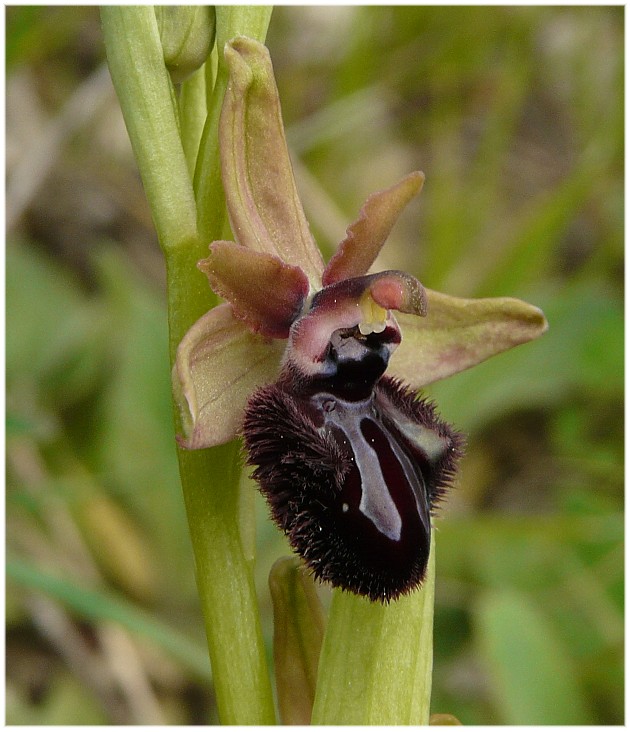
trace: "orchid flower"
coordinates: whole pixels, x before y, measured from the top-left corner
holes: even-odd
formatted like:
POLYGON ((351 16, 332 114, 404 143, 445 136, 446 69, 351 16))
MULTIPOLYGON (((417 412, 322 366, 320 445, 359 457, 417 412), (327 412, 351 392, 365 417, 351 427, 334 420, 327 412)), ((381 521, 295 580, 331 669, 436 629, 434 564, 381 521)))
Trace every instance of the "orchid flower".
POLYGON ((283 129, 278 93, 267 48, 254 40, 239 36, 225 45, 225 59, 230 73, 219 128, 222 176, 231 226, 236 242, 214 241, 208 257, 198 263, 215 293, 227 301, 202 316, 185 335, 178 349, 172 376, 186 434, 178 438, 183 448, 198 449, 219 445, 242 435, 251 465, 275 520, 316 577, 374 600, 389 601, 420 586, 425 574, 430 549, 431 515, 453 477, 463 446, 463 437, 439 417, 433 405, 416 394, 422 387, 480 363, 491 356, 541 335, 548 326, 541 310, 514 298, 463 299, 428 290, 415 277, 399 271, 369 272, 402 209, 421 190, 425 175, 414 171, 394 185, 369 197, 327 266, 309 230, 296 188, 283 129))

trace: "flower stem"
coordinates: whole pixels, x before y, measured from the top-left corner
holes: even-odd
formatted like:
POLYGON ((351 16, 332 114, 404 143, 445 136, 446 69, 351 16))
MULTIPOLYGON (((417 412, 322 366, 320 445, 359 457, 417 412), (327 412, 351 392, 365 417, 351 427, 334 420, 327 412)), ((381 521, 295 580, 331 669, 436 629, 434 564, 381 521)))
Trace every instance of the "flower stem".
POLYGON ((153 6, 106 6, 101 9, 101 20, 110 71, 125 121, 161 245, 164 250, 174 246, 185 246, 197 237, 195 200, 180 136, 177 107, 172 82, 164 64, 162 49, 153 6))
MULTIPOLYGON (((241 522, 248 519, 242 515, 242 503, 239 499, 240 475, 239 447, 237 441, 213 449, 194 451, 178 450, 179 467, 196 566, 196 576, 204 617, 220 720, 225 724, 271 724, 276 722, 252 570, 242 543, 241 522)), ((169 308, 169 327, 172 355, 190 323, 212 306, 208 299, 213 298, 204 276, 194 266, 199 257, 194 248, 172 252, 167 259, 169 308)), ((176 430, 180 434, 179 414, 176 414, 176 430)))
POLYGON ((193 177, 199 145, 206 115, 206 88, 205 65, 199 69, 182 83, 179 98, 179 107, 182 142, 188 165, 191 181, 193 177))
POLYGON ((239 501, 238 492, 240 469, 238 465, 238 444, 233 442, 210 450, 189 452, 179 451, 180 469, 196 562, 197 580, 205 621, 219 715, 221 723, 235 725, 274 724, 275 717, 258 613, 253 576, 243 552, 238 516, 239 501))
POLYGON ((420 590, 386 605, 353 594, 335 591, 319 664, 317 689, 312 716, 312 724, 329 725, 428 725, 431 692, 433 615, 435 571, 434 549, 432 549, 425 581, 420 590))
MULTIPOLYGON (((161 244, 166 257, 170 356, 173 363, 177 346, 190 326, 217 302, 204 277, 196 268, 196 262, 207 254, 207 244, 214 238, 220 238, 225 220, 221 183, 218 167, 205 182, 206 204, 214 218, 207 219, 203 238, 197 231, 197 209, 190 172, 194 151, 189 146, 200 104, 191 99, 185 100, 185 115, 192 128, 185 124, 186 146, 182 144, 180 119, 174 89, 165 66, 154 10, 151 6, 108 6, 101 9, 103 32, 111 72, 161 244)), ((178 449, 181 479, 196 565, 197 582, 204 615, 220 720, 225 724, 267 724, 276 722, 251 566, 242 547, 239 491, 240 473, 237 443, 233 443, 209 450, 190 452, 178 449)), ((269 9, 246 8, 241 14, 235 12, 229 30, 233 34, 265 31, 269 20, 269 9)), ((219 109, 222 98, 212 98, 207 105, 219 109)), ((218 140, 206 140, 206 151, 211 143, 217 148, 218 140)), ((222 90, 215 85, 214 95, 222 96, 222 90)), ((201 87, 194 81, 187 92, 201 87)), ((176 408, 175 431, 180 430, 176 408)))

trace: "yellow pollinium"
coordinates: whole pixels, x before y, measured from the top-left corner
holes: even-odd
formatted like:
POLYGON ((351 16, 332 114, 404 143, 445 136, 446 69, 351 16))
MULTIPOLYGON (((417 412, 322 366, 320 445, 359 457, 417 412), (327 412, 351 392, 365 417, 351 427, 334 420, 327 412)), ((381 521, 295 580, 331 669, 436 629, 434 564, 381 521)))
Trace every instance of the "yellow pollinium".
POLYGON ((380 333, 384 331, 386 326, 387 310, 376 303, 367 289, 361 297, 359 301, 359 305, 362 315, 362 319, 358 326, 359 330, 362 335, 368 335, 372 333, 380 333))

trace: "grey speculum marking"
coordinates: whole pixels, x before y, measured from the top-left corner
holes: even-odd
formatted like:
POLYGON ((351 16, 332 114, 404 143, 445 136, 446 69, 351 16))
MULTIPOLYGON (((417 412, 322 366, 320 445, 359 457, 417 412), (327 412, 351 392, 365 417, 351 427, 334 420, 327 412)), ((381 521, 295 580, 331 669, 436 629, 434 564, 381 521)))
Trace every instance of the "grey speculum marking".
MULTIPOLYGON (((324 415, 324 429, 333 425, 341 431, 349 443, 352 450, 354 462, 359 473, 361 496, 358 509, 365 517, 371 521, 378 531, 392 541, 399 541, 402 533, 403 520, 393 498, 393 492, 398 489, 388 483, 388 477, 392 480, 392 466, 388 464, 387 457, 380 454, 376 436, 369 438, 368 431, 385 440, 393 458, 398 464, 396 474, 402 473, 408 486, 412 488, 417 504, 421 499, 419 492, 424 490, 424 486, 409 459, 395 440, 373 415, 374 411, 371 398, 363 401, 349 402, 327 394, 319 394, 312 400, 321 407, 324 415)), ((418 511, 427 529, 425 513, 418 507, 418 511)))

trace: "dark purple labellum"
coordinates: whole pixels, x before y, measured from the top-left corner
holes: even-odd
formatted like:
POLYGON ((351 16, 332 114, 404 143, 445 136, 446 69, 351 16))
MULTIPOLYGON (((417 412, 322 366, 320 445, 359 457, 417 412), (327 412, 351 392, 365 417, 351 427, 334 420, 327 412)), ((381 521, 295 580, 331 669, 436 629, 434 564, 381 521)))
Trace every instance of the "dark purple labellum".
POLYGON ((462 448, 463 438, 437 417, 434 407, 391 378, 382 376, 390 356, 381 343, 393 334, 362 336, 355 331, 334 334, 324 367, 325 377, 301 379, 286 369, 277 383, 261 388, 251 399, 246 413, 243 431, 250 464, 256 466, 253 475, 270 505, 272 516, 317 578, 374 600, 388 601, 419 587, 425 575, 430 550, 431 512, 449 484, 462 448))

